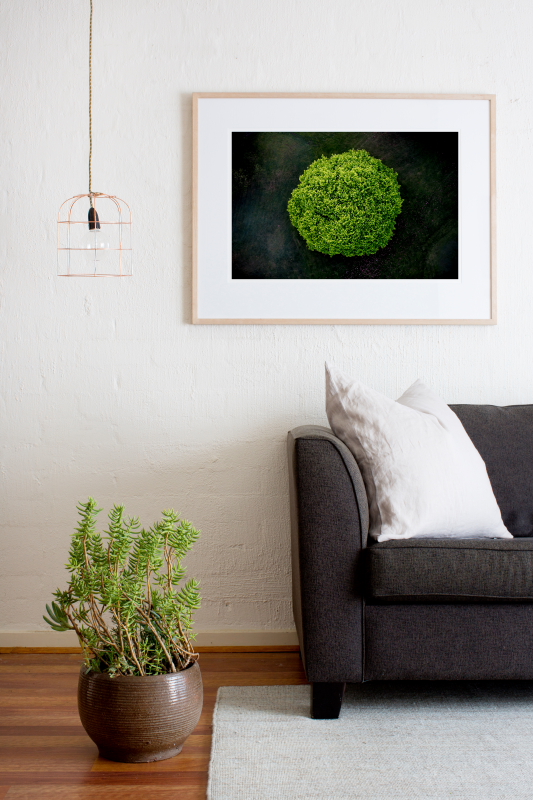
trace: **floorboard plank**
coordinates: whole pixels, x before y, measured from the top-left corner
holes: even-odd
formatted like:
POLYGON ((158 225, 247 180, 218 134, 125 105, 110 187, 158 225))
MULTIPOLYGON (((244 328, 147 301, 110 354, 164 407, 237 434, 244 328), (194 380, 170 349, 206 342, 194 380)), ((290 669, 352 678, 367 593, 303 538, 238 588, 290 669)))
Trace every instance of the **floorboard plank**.
POLYGON ((74 787, 70 785, 55 785, 44 787, 38 787, 30 785, 20 785, 11 788, 5 787, 7 794, 3 794, 0 786, 0 800, 51 800, 205 800, 206 787, 202 785, 191 787, 180 787, 179 798, 174 787, 150 786, 94 786, 74 787))
POLYGON ((78 721, 78 725, 38 725, 34 726, 28 725, 24 725, 4 724, 8 718, 3 717, 0 727, 0 737, 9 736, 45 736, 49 739, 56 736, 86 736, 84 729, 78 721))
POLYGON ((0 735, 0 750, 4 750, 28 748, 49 748, 72 747, 81 747, 86 748, 87 744, 87 736, 82 728, 80 735, 69 735, 67 734, 52 736, 46 733, 39 735, 33 735, 25 733, 17 735, 0 735))

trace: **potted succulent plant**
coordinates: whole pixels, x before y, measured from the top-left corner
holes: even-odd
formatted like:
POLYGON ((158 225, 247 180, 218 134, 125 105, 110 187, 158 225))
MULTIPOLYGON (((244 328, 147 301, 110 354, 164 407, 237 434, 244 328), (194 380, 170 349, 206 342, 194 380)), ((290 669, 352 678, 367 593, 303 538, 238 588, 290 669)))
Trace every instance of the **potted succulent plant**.
POLYGON ((101 756, 115 761, 134 762, 153 761, 169 758, 179 753, 186 738, 197 725, 202 709, 203 695, 201 675, 192 643, 192 614, 200 605, 199 584, 193 579, 183 584, 185 573, 182 560, 199 536, 199 531, 172 510, 164 511, 161 520, 148 529, 141 528, 137 518, 125 519, 123 506, 114 506, 110 513, 106 539, 96 531, 97 502, 91 498, 78 506, 80 520, 72 538, 67 568, 71 574, 67 589, 57 591, 44 619, 56 631, 74 630, 79 638, 84 658, 79 680, 78 705, 82 724, 99 749, 101 756))

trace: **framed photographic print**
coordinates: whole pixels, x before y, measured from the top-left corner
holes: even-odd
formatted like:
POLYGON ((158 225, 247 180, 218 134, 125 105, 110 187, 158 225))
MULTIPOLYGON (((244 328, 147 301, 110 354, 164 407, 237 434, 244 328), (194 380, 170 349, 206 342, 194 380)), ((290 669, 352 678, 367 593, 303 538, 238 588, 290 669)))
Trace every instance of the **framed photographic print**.
POLYGON ((495 99, 493 95, 223 94, 194 94, 193 241, 193 323, 211 324, 495 324, 495 99))

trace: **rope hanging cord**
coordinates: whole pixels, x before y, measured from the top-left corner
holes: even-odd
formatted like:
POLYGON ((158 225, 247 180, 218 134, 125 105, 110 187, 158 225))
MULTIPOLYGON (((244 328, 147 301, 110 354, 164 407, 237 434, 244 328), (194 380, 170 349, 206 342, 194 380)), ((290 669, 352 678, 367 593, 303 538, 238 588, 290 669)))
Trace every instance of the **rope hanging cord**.
POLYGON ((89 44, 89 186, 90 204, 93 208, 92 187, 92 105, 92 45, 93 23, 93 0, 90 0, 90 21, 89 44))
POLYGON ((101 228, 99 217, 93 202, 92 177, 92 162, 93 140, 92 99, 92 49, 93 27, 93 0, 90 0, 90 21, 89 44, 89 199, 90 205, 88 217, 89 230, 95 230, 101 228))

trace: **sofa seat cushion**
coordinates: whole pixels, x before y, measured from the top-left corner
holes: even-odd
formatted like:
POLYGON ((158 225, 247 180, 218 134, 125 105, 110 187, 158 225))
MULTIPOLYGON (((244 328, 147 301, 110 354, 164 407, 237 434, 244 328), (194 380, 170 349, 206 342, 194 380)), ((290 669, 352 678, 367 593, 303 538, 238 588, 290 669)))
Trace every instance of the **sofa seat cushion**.
POLYGON ((367 579, 366 596, 368 600, 391 602, 516 602, 533 601, 533 537, 521 537, 512 539, 423 539, 391 540, 370 545, 364 552, 367 579))

